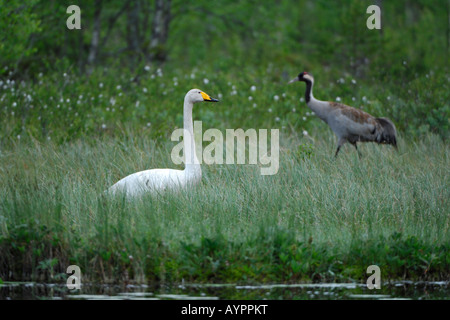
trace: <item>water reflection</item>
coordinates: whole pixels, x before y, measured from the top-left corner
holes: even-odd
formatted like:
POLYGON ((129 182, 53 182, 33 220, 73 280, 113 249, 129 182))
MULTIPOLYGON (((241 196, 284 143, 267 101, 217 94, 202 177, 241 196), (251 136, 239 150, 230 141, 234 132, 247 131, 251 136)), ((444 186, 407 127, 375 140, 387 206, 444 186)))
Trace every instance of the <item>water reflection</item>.
POLYGON ((450 282, 414 282, 406 281, 393 283, 383 283, 381 290, 369 290, 364 284, 352 283, 285 284, 269 284, 253 285, 231 284, 185 284, 169 285, 165 284, 151 285, 107 285, 83 284, 81 290, 70 290, 63 284, 45 284, 29 282, 6 282, 0 285, 0 300, 10 299, 14 300, 35 299, 105 300, 200 300, 216 300, 220 299, 237 300, 292 300, 296 299, 305 300, 372 299, 449 299, 450 282))

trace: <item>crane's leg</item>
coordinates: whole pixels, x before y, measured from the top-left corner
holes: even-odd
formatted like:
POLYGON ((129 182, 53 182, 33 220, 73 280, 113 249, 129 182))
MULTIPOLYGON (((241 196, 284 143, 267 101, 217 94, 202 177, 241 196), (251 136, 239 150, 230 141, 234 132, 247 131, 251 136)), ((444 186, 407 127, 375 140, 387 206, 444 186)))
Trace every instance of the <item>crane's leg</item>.
POLYGON ((337 149, 335 155, 335 157, 336 159, 339 152, 341 147, 346 141, 346 139, 341 139, 343 138, 339 139, 337 149))
POLYGON ((355 148, 357 152, 360 159, 361 159, 362 155, 358 149, 357 147, 357 143, 355 142, 353 143, 351 143, 355 148))
POLYGON ((335 158, 337 158, 337 156, 340 150, 341 146, 339 144, 338 146, 335 154, 335 158))

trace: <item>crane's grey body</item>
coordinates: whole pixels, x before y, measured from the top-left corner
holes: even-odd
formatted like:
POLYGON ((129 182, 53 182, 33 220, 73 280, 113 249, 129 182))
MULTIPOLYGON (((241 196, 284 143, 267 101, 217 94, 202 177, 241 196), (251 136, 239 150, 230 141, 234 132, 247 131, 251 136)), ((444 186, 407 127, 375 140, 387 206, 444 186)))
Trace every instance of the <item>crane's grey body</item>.
POLYGON ((319 100, 315 99, 312 93, 312 89, 314 84, 314 78, 309 74, 304 72, 290 82, 304 81, 307 86, 305 96, 308 107, 321 119, 326 122, 338 138, 338 144, 335 156, 337 155, 341 147, 344 143, 348 142, 357 148, 356 142, 374 142, 391 144, 396 148, 396 130, 394 125, 388 118, 376 118, 369 114, 361 110, 339 103, 319 100))

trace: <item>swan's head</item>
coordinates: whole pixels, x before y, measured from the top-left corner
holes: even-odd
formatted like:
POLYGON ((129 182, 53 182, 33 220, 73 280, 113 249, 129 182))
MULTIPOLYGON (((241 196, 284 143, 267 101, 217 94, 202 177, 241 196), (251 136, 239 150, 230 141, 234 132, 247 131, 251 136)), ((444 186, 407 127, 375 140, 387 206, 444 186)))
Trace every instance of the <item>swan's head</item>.
POLYGON ((219 100, 212 98, 207 94, 201 90, 197 89, 192 89, 186 95, 186 97, 184 98, 193 103, 201 102, 205 101, 210 102, 219 102, 219 100))
POLYGON ((312 75, 307 72, 301 72, 299 75, 287 83, 289 83, 289 84, 297 81, 310 82, 314 82, 314 79, 312 75))

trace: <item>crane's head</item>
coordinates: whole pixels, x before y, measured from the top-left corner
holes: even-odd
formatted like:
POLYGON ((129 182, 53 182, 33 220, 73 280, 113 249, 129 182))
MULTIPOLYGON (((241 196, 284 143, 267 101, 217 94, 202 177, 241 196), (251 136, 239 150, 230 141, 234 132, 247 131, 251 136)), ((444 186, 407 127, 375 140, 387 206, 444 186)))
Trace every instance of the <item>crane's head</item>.
POLYGON ((288 84, 298 81, 308 82, 313 82, 314 80, 312 75, 307 72, 301 72, 299 75, 287 83, 290 83, 288 84))
POLYGON ((219 102, 219 100, 212 98, 207 94, 201 90, 197 89, 191 89, 186 95, 185 99, 187 99, 191 102, 194 103, 206 101, 207 102, 219 102))

